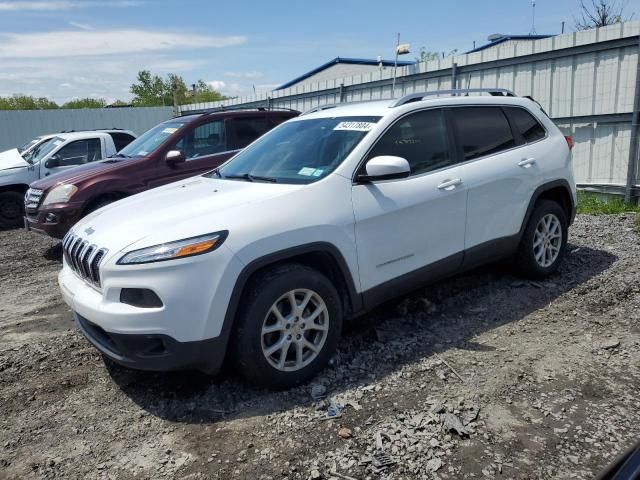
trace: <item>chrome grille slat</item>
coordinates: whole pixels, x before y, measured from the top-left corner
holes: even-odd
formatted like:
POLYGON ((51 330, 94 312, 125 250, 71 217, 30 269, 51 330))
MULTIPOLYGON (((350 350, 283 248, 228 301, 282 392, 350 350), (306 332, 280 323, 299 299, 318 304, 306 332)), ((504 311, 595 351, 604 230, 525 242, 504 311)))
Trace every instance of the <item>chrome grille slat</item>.
POLYGON ((42 198, 44 191, 42 190, 29 188, 25 195, 25 208, 30 209, 37 209, 39 205, 42 198))
POLYGON ((63 238, 62 244, 63 250, 63 255, 69 267, 81 278, 97 287, 101 287, 100 272, 99 268, 106 255, 107 250, 89 242, 70 232, 63 238))

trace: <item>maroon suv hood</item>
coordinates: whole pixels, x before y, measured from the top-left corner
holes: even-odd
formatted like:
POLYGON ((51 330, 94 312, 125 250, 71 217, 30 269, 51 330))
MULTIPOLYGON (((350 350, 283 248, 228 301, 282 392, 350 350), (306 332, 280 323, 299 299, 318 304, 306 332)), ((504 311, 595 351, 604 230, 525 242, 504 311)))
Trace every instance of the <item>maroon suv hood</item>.
POLYGON ((147 159, 146 157, 140 157, 138 158, 111 158, 79 166, 38 180, 30 185, 33 188, 44 190, 48 189, 55 185, 62 183, 69 184, 77 184, 83 181, 115 170, 126 169, 147 159))

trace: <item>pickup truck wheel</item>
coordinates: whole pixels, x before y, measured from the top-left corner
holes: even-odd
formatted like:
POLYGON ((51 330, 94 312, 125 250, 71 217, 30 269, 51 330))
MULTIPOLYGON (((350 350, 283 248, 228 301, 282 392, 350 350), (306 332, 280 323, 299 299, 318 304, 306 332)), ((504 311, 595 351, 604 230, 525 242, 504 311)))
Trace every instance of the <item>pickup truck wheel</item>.
POLYGON ((275 267, 254 281, 242 300, 244 306, 237 320, 235 336, 235 358, 241 374, 252 383, 273 388, 287 388, 304 383, 313 377, 326 366, 335 351, 341 333, 342 313, 340 297, 331 282, 318 271, 301 265, 294 264, 275 267))
POLYGON ((0 227, 6 228, 17 227, 23 225, 24 205, 24 195, 17 192, 9 191, 0 193, 0 227))
POLYGON ((558 203, 550 200, 541 200, 535 207, 524 233, 515 259, 518 270, 526 276, 532 278, 541 279, 556 271, 565 252, 568 233, 568 223, 565 211, 558 203))

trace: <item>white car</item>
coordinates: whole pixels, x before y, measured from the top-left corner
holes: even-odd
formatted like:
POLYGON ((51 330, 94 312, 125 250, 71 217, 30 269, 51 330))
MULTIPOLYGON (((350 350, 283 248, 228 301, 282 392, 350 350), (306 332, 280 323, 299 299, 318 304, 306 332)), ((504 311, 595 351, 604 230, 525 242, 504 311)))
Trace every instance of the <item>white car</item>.
POLYGON ((321 370, 334 354, 344 320, 363 314, 382 302, 436 280, 504 257, 512 257, 523 272, 538 279, 555 271, 565 251, 568 227, 575 215, 576 195, 570 151, 571 144, 535 102, 495 88, 489 95, 433 97, 426 93, 390 100, 319 108, 290 120, 263 136, 215 171, 130 197, 103 208, 79 221, 63 240, 64 265, 58 279, 64 298, 74 312, 77 324, 89 341, 106 356, 123 365, 141 369, 162 370, 193 368, 215 373, 228 352, 248 381, 273 387, 286 387, 304 382, 321 370))
POLYGON ((21 147, 0 152, 0 227, 22 226, 24 211, 24 196, 29 184, 46 176, 93 161, 104 159, 116 153, 137 137, 132 131, 113 129, 105 130, 70 132, 45 135, 34 139, 21 147))

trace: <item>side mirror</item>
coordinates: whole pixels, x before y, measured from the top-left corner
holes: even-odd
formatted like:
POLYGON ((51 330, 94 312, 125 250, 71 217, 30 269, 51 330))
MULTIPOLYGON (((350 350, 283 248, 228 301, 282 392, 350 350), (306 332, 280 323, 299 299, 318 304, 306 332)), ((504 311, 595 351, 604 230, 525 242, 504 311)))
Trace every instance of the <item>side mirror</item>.
POLYGON ((186 160, 184 153, 178 150, 169 150, 165 156, 165 160, 168 164, 173 165, 174 165, 185 162, 186 160))
POLYGON ((52 168, 59 167, 61 162, 61 158, 57 155, 54 155, 45 162, 45 167, 48 168, 52 168))
POLYGON ((405 178, 409 176, 411 172, 410 166, 407 160, 401 157, 393 156, 378 156, 367 161, 365 168, 366 174, 362 174, 358 176, 358 180, 368 182, 366 181, 387 180, 392 179, 405 178))

